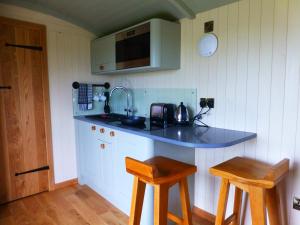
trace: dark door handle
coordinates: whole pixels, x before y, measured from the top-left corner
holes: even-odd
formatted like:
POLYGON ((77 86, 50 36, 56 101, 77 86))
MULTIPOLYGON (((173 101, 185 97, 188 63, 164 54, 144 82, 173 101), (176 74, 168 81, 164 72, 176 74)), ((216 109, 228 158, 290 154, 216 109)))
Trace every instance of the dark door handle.
POLYGON ((34 169, 22 172, 16 173, 15 172, 15 176, 19 176, 24 174, 37 172, 45 170, 49 170, 49 166, 47 166, 49 165, 45 166, 34 169))
POLYGON ((10 86, 0 86, 0 90, 5 89, 12 89, 12 87, 10 86))

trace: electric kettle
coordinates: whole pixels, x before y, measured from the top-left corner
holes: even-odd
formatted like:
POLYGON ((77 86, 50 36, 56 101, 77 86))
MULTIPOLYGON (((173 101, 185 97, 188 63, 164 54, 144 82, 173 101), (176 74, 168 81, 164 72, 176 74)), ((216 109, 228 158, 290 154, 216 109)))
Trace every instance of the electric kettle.
POLYGON ((183 103, 182 101, 178 107, 177 106, 176 115, 176 123, 181 125, 185 125, 189 124, 189 115, 187 107, 183 104, 183 103))

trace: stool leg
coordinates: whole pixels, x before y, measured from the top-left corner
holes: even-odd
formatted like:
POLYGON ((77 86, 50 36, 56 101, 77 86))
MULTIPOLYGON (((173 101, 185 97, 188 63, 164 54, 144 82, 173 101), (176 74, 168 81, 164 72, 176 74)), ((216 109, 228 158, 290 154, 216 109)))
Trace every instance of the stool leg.
POLYGON ((234 205, 233 212, 235 216, 235 220, 234 220, 232 225, 240 225, 241 206, 242 202, 242 196, 243 192, 240 188, 236 187, 235 188, 235 192, 234 205))
POLYGON ((215 223, 215 225, 223 225, 223 223, 225 219, 226 210, 228 198, 229 188, 230 184, 228 179, 226 179, 222 178, 221 182, 220 193, 217 212, 215 223))
POLYGON ((252 224, 255 225, 266 225, 266 215, 265 196, 265 189, 259 187, 249 186, 250 207, 251 208, 252 224))
POLYGON ((145 189, 146 184, 144 182, 140 181, 138 177, 135 176, 134 179, 133 190, 131 206, 129 222, 129 225, 139 225, 140 223, 141 216, 143 204, 145 189))
POLYGON ((278 202, 278 200, 276 192, 276 187, 274 187, 274 188, 266 190, 266 202, 268 213, 268 214, 270 225, 280 225, 280 215, 279 206, 280 202, 278 202))
POLYGON ((154 185, 154 225, 167 225, 168 203, 168 194, 169 186, 167 185, 154 185))
POLYGON ((182 224, 187 225, 192 225, 192 217, 190 205, 189 195, 187 179, 185 178, 179 182, 180 193, 181 203, 183 219, 184 223, 182 224))

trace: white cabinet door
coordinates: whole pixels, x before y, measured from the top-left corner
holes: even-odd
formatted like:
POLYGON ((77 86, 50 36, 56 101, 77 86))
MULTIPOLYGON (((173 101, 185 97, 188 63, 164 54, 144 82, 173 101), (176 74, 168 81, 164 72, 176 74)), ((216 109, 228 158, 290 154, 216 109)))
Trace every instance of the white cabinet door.
POLYGON ((81 185, 85 184, 84 175, 85 177, 85 155, 83 150, 84 148, 83 141, 85 138, 84 125, 85 123, 81 121, 77 120, 75 121, 76 135, 76 140, 77 166, 78 180, 81 185))
POLYGON ((131 134, 119 131, 116 131, 115 139, 113 143, 114 147, 114 157, 115 161, 114 166, 114 185, 116 188, 116 194, 119 196, 117 204, 119 208, 123 211, 128 214, 130 209, 130 204, 132 192, 133 182, 133 175, 126 172, 125 159, 127 157, 131 157, 135 159, 143 161, 149 158, 153 157, 153 144, 152 140, 131 134))
POLYGON ((91 42, 91 48, 92 72, 95 73, 101 73, 115 70, 116 66, 115 59, 115 37, 114 35, 110 35, 102 38, 99 38, 91 42))
POLYGON ((113 167, 114 161, 112 144, 103 141, 98 139, 97 142, 99 147, 100 157, 99 156, 100 162, 99 164, 100 168, 99 167, 100 174, 100 178, 98 181, 98 185, 100 189, 101 194, 106 198, 111 201, 113 201, 112 200, 114 196, 114 191, 113 176, 114 178, 113 167))
POLYGON ((100 176, 100 151, 97 145, 96 138, 96 125, 89 123, 80 121, 77 125, 77 136, 78 140, 77 141, 78 145, 79 169, 78 174, 79 172, 79 182, 82 184, 86 184, 96 190, 97 185, 97 181, 100 176))

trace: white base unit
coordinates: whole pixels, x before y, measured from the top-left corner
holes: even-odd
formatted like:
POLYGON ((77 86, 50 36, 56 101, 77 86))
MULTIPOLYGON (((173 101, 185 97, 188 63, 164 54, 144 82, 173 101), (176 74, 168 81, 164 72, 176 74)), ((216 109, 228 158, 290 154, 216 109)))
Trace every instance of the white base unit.
MULTIPOLYGON (((195 162, 195 154, 194 149, 189 149, 159 142, 155 142, 150 139, 121 131, 78 120, 76 121, 77 150, 78 176, 79 184, 83 185, 87 185, 122 211, 129 216, 130 210, 131 198, 133 182, 133 175, 126 173, 125 162, 126 156, 143 161, 156 155, 160 155, 168 157, 192 164, 195 162)), ((144 201, 142 214, 141 225, 153 225, 153 187, 147 184, 144 201)), ((177 214, 181 215, 180 210, 180 205, 178 185, 176 185, 170 189, 169 202, 169 210, 177 214)), ((189 179, 189 185, 191 204, 193 204, 194 188, 194 179, 192 175, 189 179)))

